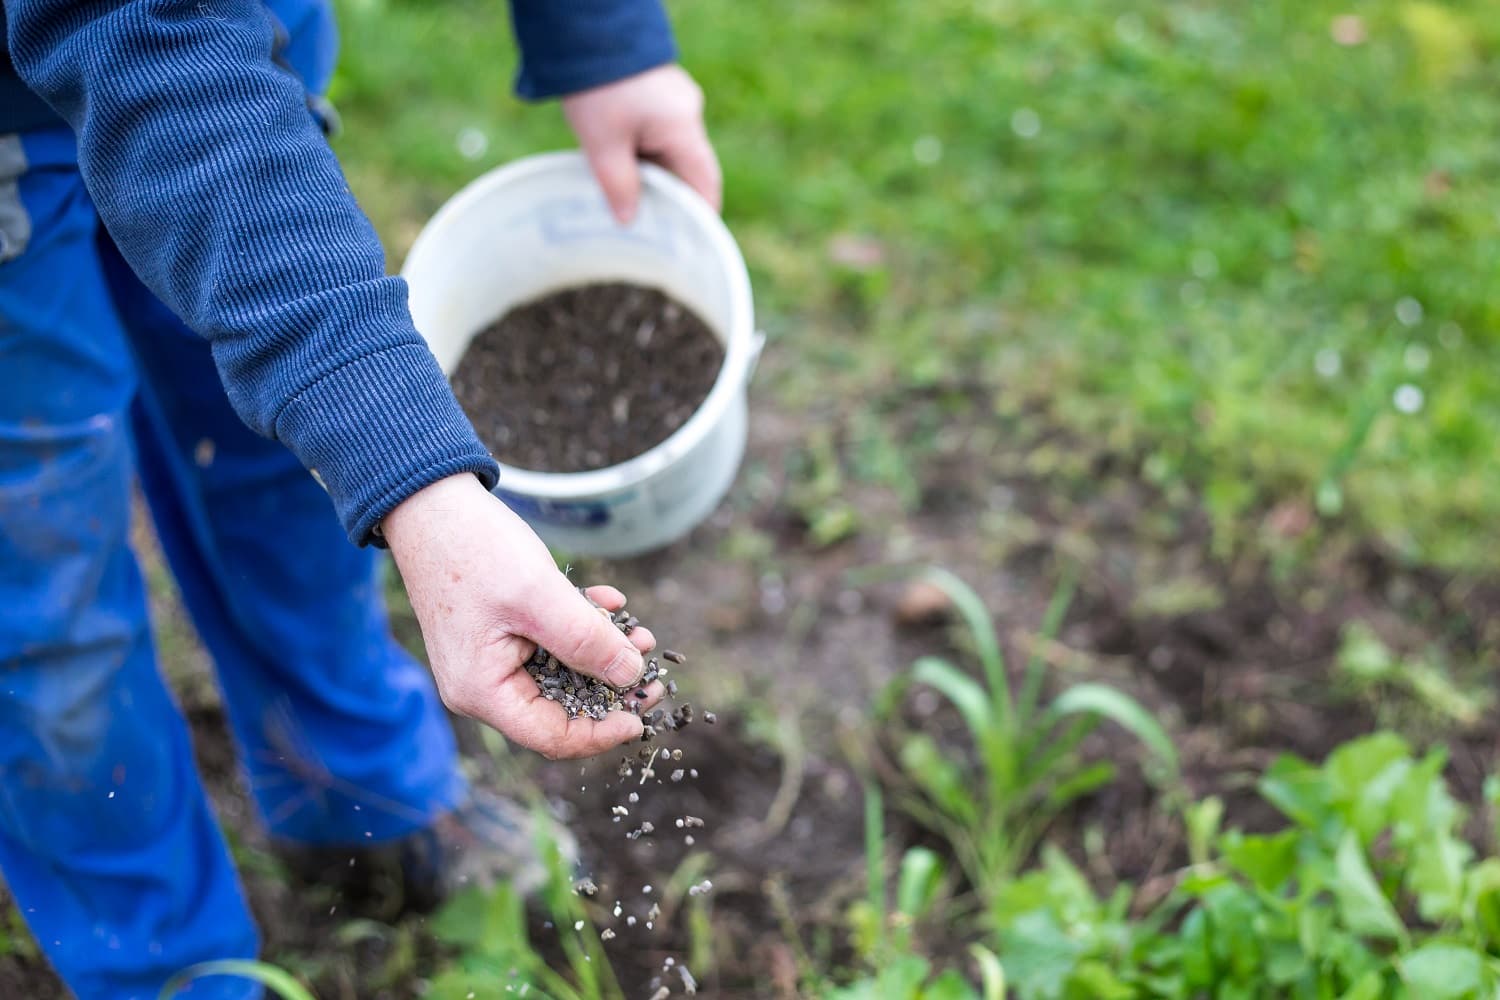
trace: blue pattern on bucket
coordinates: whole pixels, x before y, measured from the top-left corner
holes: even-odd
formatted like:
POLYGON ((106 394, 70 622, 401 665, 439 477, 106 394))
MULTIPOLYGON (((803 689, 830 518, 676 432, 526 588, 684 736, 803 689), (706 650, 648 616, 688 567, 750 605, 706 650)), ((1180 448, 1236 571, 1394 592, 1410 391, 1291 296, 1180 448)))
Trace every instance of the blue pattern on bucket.
POLYGON ((517 493, 497 489, 493 492, 516 513, 527 521, 572 527, 601 527, 611 520, 610 505, 604 501, 566 502, 540 500, 517 493))

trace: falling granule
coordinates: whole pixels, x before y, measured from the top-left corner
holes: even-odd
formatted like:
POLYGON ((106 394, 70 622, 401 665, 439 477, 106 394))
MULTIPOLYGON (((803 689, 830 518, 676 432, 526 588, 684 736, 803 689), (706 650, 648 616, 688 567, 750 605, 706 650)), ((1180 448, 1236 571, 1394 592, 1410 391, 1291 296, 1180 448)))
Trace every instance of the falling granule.
POLYGON ((629 815, 629 810, 622 806, 614 806, 611 811, 613 816, 620 817, 629 815))
POLYGON ((670 756, 673 761, 680 761, 684 755, 680 748, 672 749, 670 756))
POLYGON ((622 904, 617 900, 613 909, 613 916, 617 918, 621 916, 622 912, 622 904))
POLYGON ((598 885, 590 878, 585 877, 576 882, 574 888, 576 893, 586 896, 591 897, 597 894, 599 890, 598 885))
POLYGON ((652 893, 653 887, 649 884, 645 884, 642 889, 642 893, 648 895, 652 893))
POLYGON ((690 768, 689 771, 689 776, 694 779, 697 779, 699 776, 699 771, 695 768, 690 768))
POLYGON ((626 919, 626 923, 628 927, 634 927, 637 922, 637 918, 633 915, 629 915, 626 919))
POLYGON ((697 991, 697 982, 686 966, 683 965, 678 967, 678 971, 683 983, 684 990, 687 995, 696 995, 697 991))
POLYGON ((683 816, 682 821, 683 827, 692 828, 696 827, 700 828, 704 826, 704 822, 701 818, 693 816, 683 816))
POLYGON ((633 804, 637 803, 639 800, 639 796, 637 792, 633 791, 628 794, 628 801, 633 804))
POLYGON ((647 914, 648 921, 654 921, 659 919, 661 912, 659 904, 653 903, 647 914))
POLYGON ((703 895, 712 890, 713 886, 711 880, 706 879, 701 882, 693 885, 689 887, 688 892, 690 896, 698 896, 703 895))
POLYGON ((662 986, 652 994, 650 1000, 666 1000, 670 995, 670 990, 667 986, 662 986))
POLYGON ((667 956, 664 960, 663 965, 663 970, 670 970, 676 963, 675 957, 667 956))
POLYGON ((684 838, 684 843, 688 846, 693 846, 695 843, 695 838, 691 835, 686 835, 684 838))
POLYGON ((679 768, 672 771, 670 775, 670 779, 673 783, 682 781, 686 773, 683 769, 679 768))
POLYGON ((616 937, 616 932, 611 928, 606 928, 601 931, 600 936, 601 941, 610 941, 616 937))
POLYGON ((576 931, 580 931, 583 929, 585 922, 580 919, 575 922, 574 926, 576 931))
POLYGON ((717 716, 716 713, 709 711, 705 711, 703 715, 704 721, 709 724, 716 724, 717 720, 717 716))

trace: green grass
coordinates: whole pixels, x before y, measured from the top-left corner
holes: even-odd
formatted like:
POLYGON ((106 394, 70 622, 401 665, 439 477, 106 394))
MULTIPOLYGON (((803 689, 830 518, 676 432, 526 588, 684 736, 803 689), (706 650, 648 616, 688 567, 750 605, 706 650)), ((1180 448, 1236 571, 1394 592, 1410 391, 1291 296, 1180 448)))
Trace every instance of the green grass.
MULTIPOLYGON (((1491 565, 1500 530, 1500 337, 1491 285, 1500 256, 1495 232, 1500 195, 1500 93, 1493 89, 1500 25, 1478 1, 1440 5, 1364 2, 1365 44, 1335 45, 1329 23, 1349 5, 1315 0, 1111 3, 1094 0, 1015 0, 965 3, 829 0, 671 2, 686 64, 702 81, 726 178, 726 216, 747 254, 780 373, 770 390, 787 405, 956 378, 981 378, 1003 410, 1034 402, 1106 446, 1145 454, 1147 472, 1203 488, 1226 545, 1241 539, 1246 512, 1277 499, 1315 500, 1410 557, 1450 565, 1491 565), (841 234, 873 240, 883 253, 875 266, 839 264, 828 247, 841 234), (1403 415, 1392 401, 1405 383, 1422 391, 1420 411, 1403 415)), ((398 259, 424 219, 457 187, 490 165, 571 142, 555 107, 525 108, 509 95, 515 59, 502 0, 341 0, 345 52, 335 94, 349 129, 337 142, 353 184, 398 259), (488 137, 485 153, 471 161, 457 151, 458 133, 471 127, 488 137)))

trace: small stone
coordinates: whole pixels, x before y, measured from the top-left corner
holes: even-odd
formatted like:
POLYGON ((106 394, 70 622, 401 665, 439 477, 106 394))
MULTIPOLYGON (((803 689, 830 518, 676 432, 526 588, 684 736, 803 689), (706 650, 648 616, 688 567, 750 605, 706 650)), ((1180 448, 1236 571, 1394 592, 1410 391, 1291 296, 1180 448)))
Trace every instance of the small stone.
POLYGON ((925 580, 917 580, 908 585, 894 609, 894 617, 898 625, 907 628, 918 628, 940 624, 948 620, 952 611, 952 602, 945 590, 935 584, 925 580))

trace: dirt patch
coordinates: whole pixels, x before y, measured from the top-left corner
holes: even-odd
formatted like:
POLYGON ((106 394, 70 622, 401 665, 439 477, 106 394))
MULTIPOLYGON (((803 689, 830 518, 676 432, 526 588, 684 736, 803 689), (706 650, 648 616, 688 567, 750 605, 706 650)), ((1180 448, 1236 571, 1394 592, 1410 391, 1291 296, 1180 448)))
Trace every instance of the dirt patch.
MULTIPOLYGON (((969 663, 959 635, 909 595, 907 578, 923 565, 947 566, 974 587, 993 610, 1009 667, 1018 672, 1032 654, 1048 662, 1054 686, 1086 678, 1115 684, 1143 701, 1174 735, 1193 791, 1224 796, 1229 824, 1263 829, 1277 818, 1254 793, 1253 778, 1283 750, 1318 759, 1339 742, 1374 728, 1394 700, 1349 690, 1334 667, 1346 625, 1362 621, 1400 653, 1437 652, 1492 687, 1500 619, 1500 585, 1404 567, 1337 532, 1312 540, 1307 518, 1282 510, 1265 512, 1266 540, 1222 556, 1200 502, 1178 486, 1148 483, 1141 456, 1116 454, 1056 435, 1040 418, 997 417, 993 399, 973 386, 864 401, 903 449, 897 474, 877 457, 859 413, 758 406, 745 467, 733 494, 711 521, 668 550, 626 561, 577 563, 570 572, 576 583, 616 582, 666 645, 689 653, 678 699, 717 710, 720 722, 666 734, 659 744, 684 753, 644 786, 618 776, 619 754, 586 764, 536 764, 529 769, 552 799, 565 805, 600 883, 595 922, 617 932, 609 947, 628 997, 637 997, 668 956, 682 962, 707 949, 713 960, 692 965, 706 996, 758 998, 797 997, 800 953, 826 969, 844 962, 842 915, 863 884, 862 801, 845 753, 848 740, 868 733, 871 701, 884 683, 926 653, 969 663), (1078 570, 1079 588, 1058 635, 1038 634, 1064 563, 1078 570), (814 522, 820 503, 847 504, 853 528, 830 540, 814 522), (1316 552, 1286 571, 1279 562, 1282 542, 1316 552), (663 910, 649 932, 643 924, 654 897, 663 910), (828 432, 823 445, 810 441, 809 426, 828 432), (696 897, 685 891, 705 879, 713 886, 696 897), (705 825, 677 828, 690 815, 705 825)), ((345 901, 309 886, 292 886, 260 847, 217 710, 189 703, 203 771, 236 845, 272 956, 311 976, 322 1000, 415 998, 442 957, 418 918, 350 932, 345 901)), ((1065 815, 1054 834, 1101 884, 1166 878, 1182 861, 1182 839, 1137 768, 1134 742, 1106 725, 1087 749, 1122 763, 1121 777, 1065 815), (1082 850, 1089 828, 1102 830, 1102 853, 1082 850)), ((1493 712, 1466 729, 1436 716, 1409 728, 1418 740, 1447 740, 1457 791, 1474 803, 1500 734, 1493 712)), ((0 956, 0 993, 21 996, 62 996, 39 961, 0 956)), ((472 729, 459 727, 476 769, 492 774, 472 729)), ((958 724, 940 708, 919 716, 939 736, 958 724)), ((537 926, 537 942, 549 948, 557 930, 537 926)), ((910 832, 891 816, 892 846, 910 832)))
POLYGON ((578 472, 619 464, 660 444, 687 421, 707 396, 723 363, 723 347, 697 314, 658 290, 621 283, 602 283, 561 290, 515 308, 475 336, 452 376, 453 390, 485 444, 503 464, 545 472, 578 472))
POLYGON ((655 776, 643 781, 641 771, 619 778, 613 760, 547 768, 542 784, 553 799, 567 801, 571 828, 578 834, 600 893, 594 898, 596 926, 616 933, 607 946, 627 997, 649 996, 648 984, 668 958, 689 963, 696 949, 709 949, 713 962, 692 969, 707 996, 778 996, 774 973, 792 962, 788 936, 805 937, 815 928, 837 926, 846 905, 862 891, 862 805, 857 784, 846 766, 825 760, 793 761, 747 732, 740 722, 710 726, 699 724, 657 740, 663 751, 681 750, 681 761, 656 761, 655 776), (693 906, 708 920, 708 940, 695 940, 693 906), (670 776, 678 768, 687 772, 676 782, 670 776))

